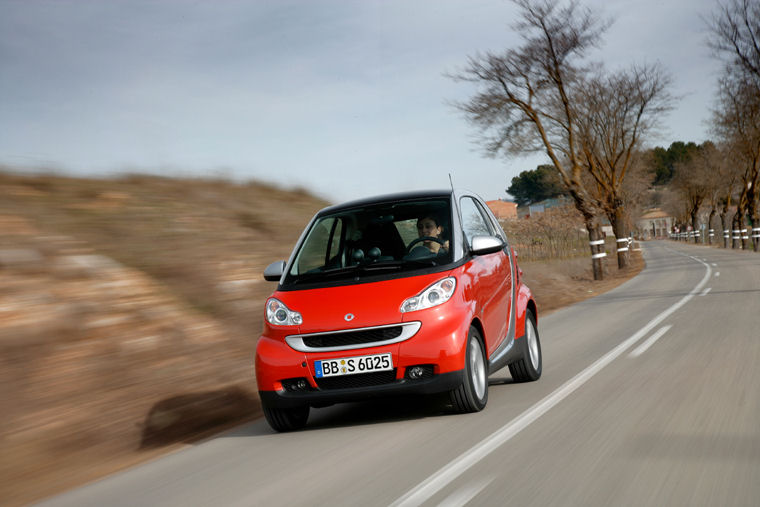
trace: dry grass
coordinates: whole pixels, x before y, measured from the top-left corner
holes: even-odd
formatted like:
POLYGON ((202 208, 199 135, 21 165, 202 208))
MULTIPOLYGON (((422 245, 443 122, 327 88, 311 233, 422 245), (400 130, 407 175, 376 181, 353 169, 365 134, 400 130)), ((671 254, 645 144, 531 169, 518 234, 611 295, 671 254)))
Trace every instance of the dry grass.
POLYGON ((567 259, 590 255, 588 236, 582 218, 577 210, 570 206, 551 208, 542 213, 538 213, 528 219, 516 219, 502 220, 501 224, 510 239, 510 242, 523 260, 528 261, 533 261, 559 259, 567 259))
MULTIPOLYGON (((299 234, 315 211, 327 204, 302 191, 290 192, 264 185, 202 180, 180 180, 134 175, 116 179, 87 180, 54 176, 21 176, 0 173, 0 412, 0 504, 17 505, 36 500, 152 457, 260 415, 252 368, 255 342, 260 330, 263 304, 274 286, 262 280, 261 272, 271 261, 287 258, 299 234)), ((544 313, 554 305, 571 303, 572 295, 589 297, 586 286, 602 289, 586 275, 591 262, 580 258, 577 264, 524 262, 522 266, 544 313)))
POLYGON ((540 315, 546 315, 553 311, 606 292, 620 285, 640 272, 645 267, 641 252, 632 252, 630 265, 622 270, 618 270, 616 258, 608 256, 603 261, 605 276, 603 281, 594 281, 593 276, 591 261, 588 257, 558 260, 552 260, 525 262, 520 264, 524 272, 524 281, 532 290, 535 296, 540 315))

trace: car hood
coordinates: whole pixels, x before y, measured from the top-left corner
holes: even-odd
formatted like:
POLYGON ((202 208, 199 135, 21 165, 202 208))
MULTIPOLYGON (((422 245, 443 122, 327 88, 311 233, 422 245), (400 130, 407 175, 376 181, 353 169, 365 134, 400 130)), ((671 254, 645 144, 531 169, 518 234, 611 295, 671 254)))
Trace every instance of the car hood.
POLYGON ((276 292, 273 296, 283 302, 289 309, 301 313, 304 322, 299 326, 299 333, 312 333, 343 329, 350 329, 392 324, 415 319, 405 317, 400 308, 404 300, 416 295, 435 282, 450 275, 448 271, 399 278, 377 282, 355 284, 314 289, 276 292))

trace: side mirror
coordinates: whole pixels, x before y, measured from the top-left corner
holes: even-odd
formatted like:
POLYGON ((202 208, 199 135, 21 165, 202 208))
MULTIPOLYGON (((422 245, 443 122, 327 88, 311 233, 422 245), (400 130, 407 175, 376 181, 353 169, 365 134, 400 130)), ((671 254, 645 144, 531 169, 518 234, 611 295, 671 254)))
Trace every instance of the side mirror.
POLYGON ((505 244, 503 240, 495 236, 489 236, 484 235, 480 236, 473 236, 471 251, 473 255, 484 255, 496 252, 504 248, 505 244))
POLYGON ((278 282, 282 276, 286 265, 286 261, 277 261, 270 264, 264 271, 264 276, 265 280, 278 282))

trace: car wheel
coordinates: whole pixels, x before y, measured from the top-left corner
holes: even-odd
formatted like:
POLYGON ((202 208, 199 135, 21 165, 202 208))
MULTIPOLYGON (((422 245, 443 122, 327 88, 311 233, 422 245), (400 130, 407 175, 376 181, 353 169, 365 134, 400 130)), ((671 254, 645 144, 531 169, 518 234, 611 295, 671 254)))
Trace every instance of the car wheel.
POLYGON ((542 356, 540 343, 535 318, 531 311, 527 309, 525 321, 526 323, 524 348, 522 358, 508 365, 512 377, 515 382, 525 382, 538 380, 542 372, 542 356))
POLYGON ((488 378, 485 354, 480 334, 475 327, 470 327, 467 340, 464 370, 464 377, 460 386, 450 392, 450 398, 455 410, 461 413, 476 412, 481 410, 486 406, 488 395, 488 378))
POLYGON ((262 407, 266 420, 273 429, 279 432, 285 432, 299 430, 305 426, 310 412, 310 407, 307 405, 300 407, 286 408, 262 407))

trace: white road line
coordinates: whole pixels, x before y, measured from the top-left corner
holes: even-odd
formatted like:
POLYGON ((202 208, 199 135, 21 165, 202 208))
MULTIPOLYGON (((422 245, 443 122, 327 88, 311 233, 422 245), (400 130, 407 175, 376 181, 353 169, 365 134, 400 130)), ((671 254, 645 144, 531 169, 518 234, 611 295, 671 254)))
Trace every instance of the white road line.
POLYGON ((711 290, 711 287, 707 287, 709 288, 705 288, 700 295, 700 296, 704 296, 708 294, 711 290))
POLYGON ((465 505, 490 484, 495 479, 495 475, 491 477, 481 480, 467 486, 455 492, 441 502, 437 507, 461 507, 465 505))
POLYGON ((660 329, 653 335, 641 344, 628 355, 634 358, 641 355, 672 327, 671 324, 660 329))
MULTIPOLYGON (((419 506, 462 474, 512 438, 584 384, 610 363, 617 358, 664 320, 684 305, 702 289, 709 279, 713 269, 701 260, 695 259, 707 268, 706 274, 690 293, 661 313, 633 335, 537 403, 437 471, 392 503, 390 507, 402 507, 419 506)), ((672 251, 679 255, 685 255, 676 251, 672 251)))
POLYGON ((717 267, 717 263, 712 263, 713 268, 714 267, 717 267))
POLYGON ((715 275, 715 277, 719 277, 720 276, 720 272, 716 272, 715 275))

